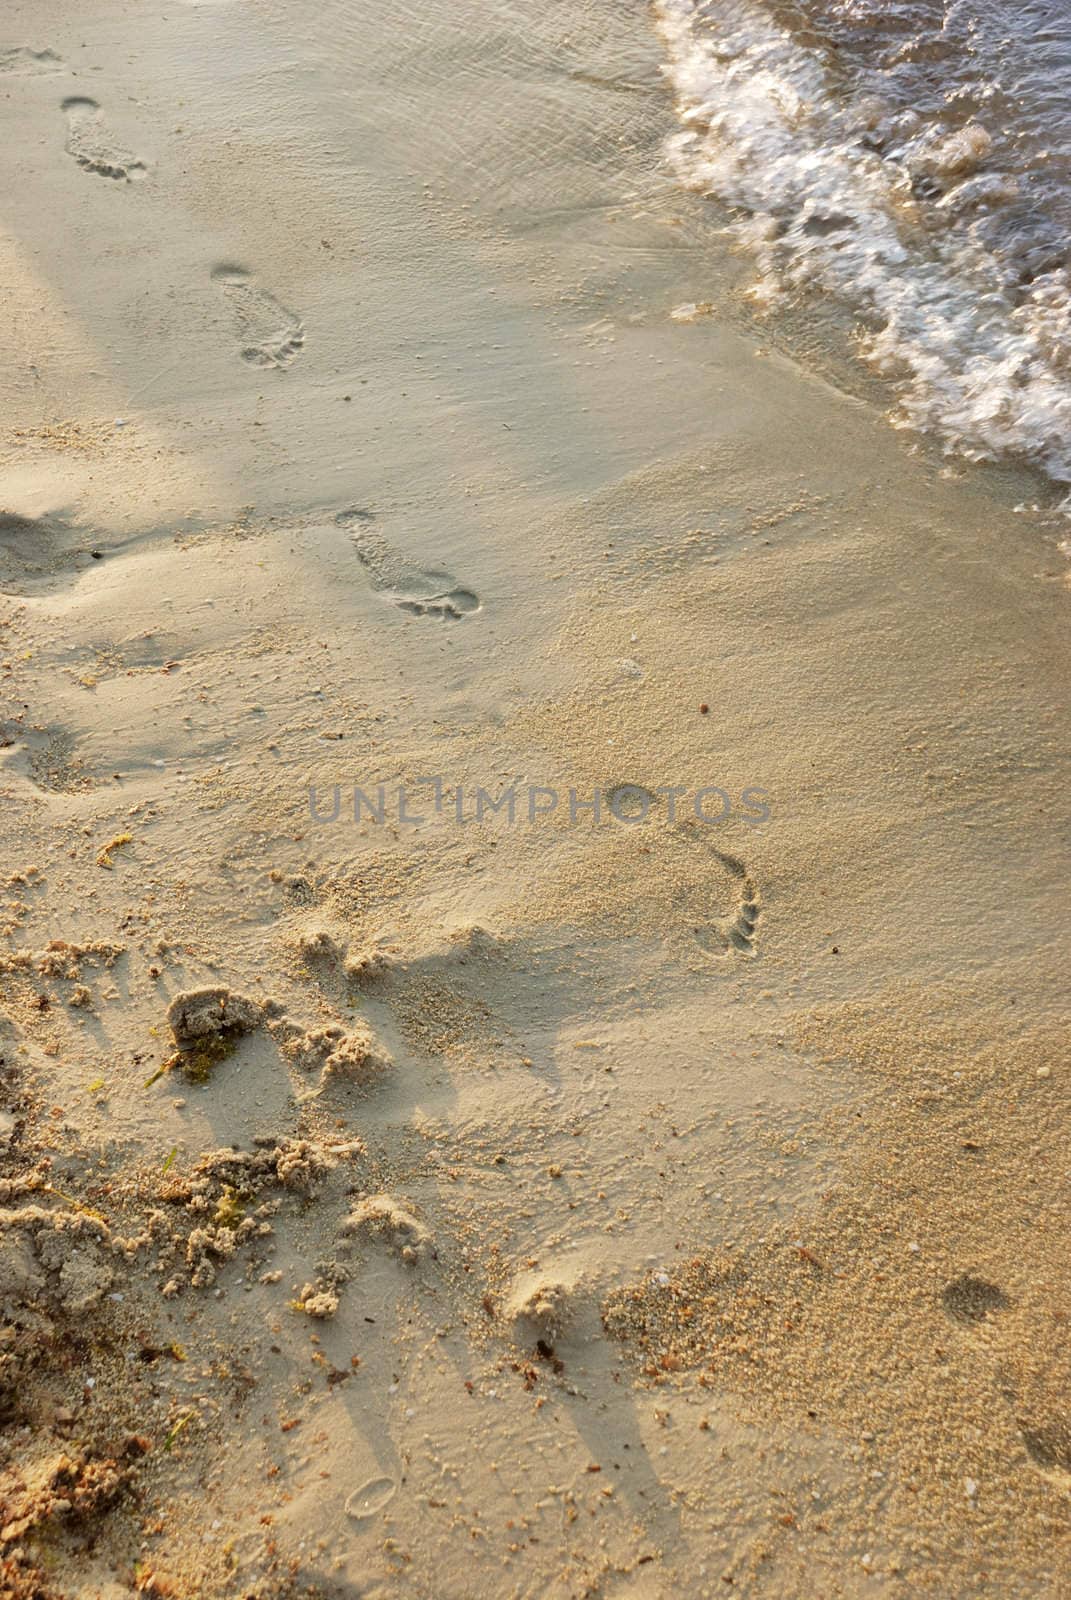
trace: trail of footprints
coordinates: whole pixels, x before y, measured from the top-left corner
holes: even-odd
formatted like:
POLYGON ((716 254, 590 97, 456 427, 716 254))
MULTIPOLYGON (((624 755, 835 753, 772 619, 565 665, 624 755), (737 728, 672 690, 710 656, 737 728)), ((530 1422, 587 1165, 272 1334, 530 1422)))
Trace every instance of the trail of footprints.
MULTIPOLYGON (((252 274, 237 265, 221 264, 212 271, 212 279, 232 310, 240 357, 248 364, 260 368, 286 369, 301 353, 305 337, 302 320, 256 283, 252 274)), ((101 106, 88 96, 70 96, 60 104, 67 121, 66 152, 87 172, 116 181, 129 182, 144 177, 148 170, 147 162, 124 147, 111 132, 101 106)), ((53 52, 19 48, 0 52, 0 73, 30 73, 56 70, 63 64, 53 52)))
POLYGON ((370 527, 375 518, 371 512, 351 509, 339 513, 335 522, 349 533, 358 558, 366 570, 373 590, 382 594, 408 615, 433 618, 443 621, 458 621, 480 609, 481 602, 477 593, 461 584, 448 572, 417 567, 408 562, 370 527))

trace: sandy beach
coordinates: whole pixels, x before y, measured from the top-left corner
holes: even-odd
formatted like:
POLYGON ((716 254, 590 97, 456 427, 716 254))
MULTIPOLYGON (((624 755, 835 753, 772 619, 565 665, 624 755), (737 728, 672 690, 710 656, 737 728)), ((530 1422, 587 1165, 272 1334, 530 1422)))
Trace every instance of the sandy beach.
POLYGON ((1068 529, 1026 463, 974 466, 889 423, 890 393, 842 345, 841 318, 756 317, 737 240, 665 156, 677 123, 662 39, 646 4, 326 0, 305 12, 288 0, 10 0, 0 30, 0 279, 8 338, 0 430, 0 1591, 11 1597, 487 1597, 862 1596, 1059 1600, 1071 1591, 1071 1304, 1067 997, 1068 529))

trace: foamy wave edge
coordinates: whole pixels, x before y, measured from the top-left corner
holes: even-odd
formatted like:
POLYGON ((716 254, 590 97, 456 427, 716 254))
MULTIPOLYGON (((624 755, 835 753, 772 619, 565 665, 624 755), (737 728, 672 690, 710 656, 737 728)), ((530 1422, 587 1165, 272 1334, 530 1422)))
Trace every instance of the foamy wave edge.
POLYGON ((862 356, 898 385, 897 425, 936 433, 948 451, 975 460, 1029 460, 1058 485, 1071 489, 1071 295, 1066 266, 1038 277, 1015 302, 996 259, 968 234, 926 235, 905 166, 860 144, 868 109, 838 109, 821 63, 749 3, 724 3, 710 16, 698 0, 652 0, 655 19, 668 51, 664 71, 674 91, 682 131, 670 139, 669 155, 681 182, 746 213, 730 226, 758 263, 753 299, 769 306, 793 290, 821 289, 860 311, 871 326, 858 340, 862 356))

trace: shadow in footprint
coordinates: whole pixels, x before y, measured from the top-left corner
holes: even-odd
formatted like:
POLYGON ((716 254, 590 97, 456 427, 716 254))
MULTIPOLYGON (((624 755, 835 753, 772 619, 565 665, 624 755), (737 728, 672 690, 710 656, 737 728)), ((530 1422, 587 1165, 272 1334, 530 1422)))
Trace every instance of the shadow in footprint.
POLYGON ((39 51, 26 47, 8 47, 0 50, 0 74, 32 74, 53 73, 62 69, 63 63, 60 57, 49 48, 39 51))
MULTIPOLYGON (((59 793, 76 793, 92 787, 93 781, 77 752, 77 743, 74 735, 62 727, 28 724, 17 718, 0 721, 0 751, 12 750, 16 770, 21 768, 25 776, 39 789, 59 793)), ((0 766, 13 758, 2 757, 0 766)))
POLYGON ((73 582, 96 560, 102 559, 102 552, 87 547, 85 543, 86 531, 71 526, 60 518, 30 518, 0 509, 0 594, 27 596, 47 592, 62 584, 73 582))
POLYGON ((985 1280, 969 1274, 964 1274, 948 1282, 942 1291, 941 1298, 944 1309, 953 1320, 970 1325, 977 1325, 984 1322, 990 1313, 1006 1310, 1010 1305, 1009 1299, 999 1287, 985 1280))
POLYGON ((1026 1424, 1020 1419, 1018 1424, 1025 1448, 1032 1463, 1045 1475, 1063 1484, 1071 1483, 1071 1424, 1062 1419, 1039 1424, 1026 1424))
POLYGON ((434 618, 444 621, 457 621, 481 609, 478 593, 460 584, 450 573, 436 569, 416 567, 408 562, 371 528, 374 517, 368 511, 352 509, 338 514, 335 521, 349 533, 357 556, 368 575, 371 587, 409 615, 434 618))
MULTIPOLYGON (((7 592, 4 567, 10 565, 21 579, 26 574, 37 576, 45 570, 48 528, 46 523, 0 509, 0 592, 7 592)), ((21 592, 16 587, 10 592, 21 592)))
POLYGON ((297 357, 304 347, 304 328, 300 319, 271 295, 256 285, 251 274, 236 265, 220 265, 213 270, 212 277, 232 310, 235 320, 241 358, 248 364, 262 368, 287 368, 297 357))
POLYGON ((113 139, 98 103, 87 97, 73 97, 62 101, 62 109, 67 118, 68 132, 65 148, 81 167, 99 176, 128 181, 144 176, 147 169, 145 162, 125 149, 113 139))

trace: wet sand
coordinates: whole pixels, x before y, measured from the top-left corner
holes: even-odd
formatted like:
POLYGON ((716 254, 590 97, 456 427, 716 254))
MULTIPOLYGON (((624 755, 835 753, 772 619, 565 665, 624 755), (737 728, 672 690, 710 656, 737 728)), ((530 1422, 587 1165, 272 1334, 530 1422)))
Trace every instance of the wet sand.
POLYGON ((4 1576, 12 1593, 235 1595, 767 1595, 1061 1595, 1068 1581, 1066 934, 1067 581, 1051 527, 1012 512, 1029 487, 1011 474, 958 471, 886 426, 880 392, 803 367, 739 299, 740 268, 710 207, 676 187, 662 152, 674 122, 646 9, 587 1, 550 9, 324 5, 301 17, 280 1, 67 8, 15 4, 0 54, 2 292, 12 337, 0 435, 0 1020, 3 1069, 0 1269, 4 1576), (643 823, 568 807, 626 784, 651 796, 643 823), (476 794, 514 788, 519 808, 475 818, 476 794), (733 815, 711 826, 693 802, 725 789, 733 815), (557 791, 557 810, 528 819, 530 789, 557 791), (383 822, 351 800, 385 785, 383 822))

